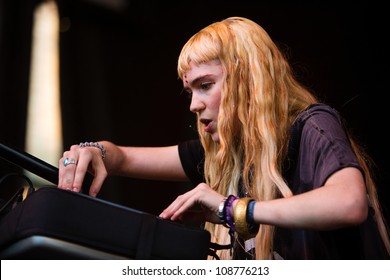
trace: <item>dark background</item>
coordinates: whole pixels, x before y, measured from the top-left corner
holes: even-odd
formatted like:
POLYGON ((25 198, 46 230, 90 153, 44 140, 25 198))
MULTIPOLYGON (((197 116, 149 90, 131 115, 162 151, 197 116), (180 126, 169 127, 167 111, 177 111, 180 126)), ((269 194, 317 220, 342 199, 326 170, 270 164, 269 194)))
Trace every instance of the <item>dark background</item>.
MULTIPOLYGON (((210 23, 232 16, 243 16, 254 20, 264 27, 275 41, 287 54, 300 80, 314 91, 320 98, 340 111, 357 137, 371 155, 378 166, 379 193, 386 213, 389 207, 389 155, 387 141, 388 115, 387 102, 389 73, 388 60, 387 28, 388 22, 385 8, 374 1, 354 1, 350 3, 338 1, 230 1, 211 1, 107 0, 58 0, 61 22, 60 47, 60 76, 64 150, 76 143, 87 141, 109 140, 121 145, 148 146, 171 145, 183 140, 196 137, 194 116, 188 110, 189 102, 181 93, 182 85, 177 76, 176 63, 182 46, 196 32, 210 23)), ((6 0, 0 3, 0 142, 24 149, 29 71, 32 18, 34 6, 41 1, 6 0)), ((157 214, 179 193, 185 191, 190 186, 176 183, 147 181, 119 178, 108 178, 99 197, 121 204, 157 214)), ((0 162, 0 174, 5 174, 12 168, 5 162, 0 162)))

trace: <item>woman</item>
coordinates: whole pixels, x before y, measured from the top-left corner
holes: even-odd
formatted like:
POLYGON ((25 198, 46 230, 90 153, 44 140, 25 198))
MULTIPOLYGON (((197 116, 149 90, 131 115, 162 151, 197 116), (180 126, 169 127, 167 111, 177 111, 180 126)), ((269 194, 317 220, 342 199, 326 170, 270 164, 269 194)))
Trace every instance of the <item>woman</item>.
POLYGON ((179 220, 195 204, 201 204, 207 222, 205 226, 212 233, 212 241, 219 244, 233 244, 233 254, 228 250, 217 251, 218 257, 225 259, 274 259, 278 258, 301 259, 323 259, 362 258, 357 245, 361 225, 367 220, 370 201, 375 213, 375 217, 386 251, 390 253, 390 242, 367 161, 363 152, 348 135, 337 112, 328 106, 320 103, 307 89, 297 82, 287 61, 266 32, 257 24, 249 19, 233 17, 210 25, 193 36, 182 49, 178 63, 178 73, 183 82, 184 88, 191 96, 190 110, 197 115, 200 140, 188 141, 175 146, 156 148, 124 147, 105 141, 97 143, 83 143, 66 151, 60 161, 59 188, 79 191, 85 174, 88 170, 95 176, 89 192, 95 197, 107 175, 116 175, 159 180, 189 180, 197 187, 180 196, 159 215, 164 219, 179 220))

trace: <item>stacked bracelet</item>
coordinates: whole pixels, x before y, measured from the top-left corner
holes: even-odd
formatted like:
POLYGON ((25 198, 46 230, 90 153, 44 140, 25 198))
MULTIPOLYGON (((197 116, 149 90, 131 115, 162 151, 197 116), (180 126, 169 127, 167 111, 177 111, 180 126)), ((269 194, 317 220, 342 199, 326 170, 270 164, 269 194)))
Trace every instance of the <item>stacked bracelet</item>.
POLYGON ((259 225, 255 223, 253 218, 254 212, 255 200, 249 197, 241 198, 234 195, 229 195, 220 202, 218 209, 218 215, 220 222, 229 228, 229 234, 231 239, 231 243, 230 252, 232 255, 232 251, 234 239, 234 232, 237 232, 239 236, 247 240, 255 237, 259 229, 259 225), (234 200, 238 200, 236 205, 232 212, 233 204, 234 200), (231 216, 233 212, 234 216, 231 216))
POLYGON ((105 159, 106 154, 106 150, 103 145, 97 142, 83 142, 85 143, 81 143, 80 142, 79 147, 95 147, 100 149, 102 155, 102 159, 105 159))

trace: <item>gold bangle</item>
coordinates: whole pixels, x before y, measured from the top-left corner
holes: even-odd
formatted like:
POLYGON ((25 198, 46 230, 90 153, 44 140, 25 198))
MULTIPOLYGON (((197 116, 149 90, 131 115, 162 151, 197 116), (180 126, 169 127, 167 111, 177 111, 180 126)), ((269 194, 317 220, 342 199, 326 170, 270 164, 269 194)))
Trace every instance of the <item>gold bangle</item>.
POLYGON ((243 198, 241 198, 238 200, 236 205, 234 209, 234 222, 235 228, 239 235, 243 237, 244 239, 248 239, 256 236, 257 232, 256 230, 252 231, 250 230, 248 225, 246 216, 248 203, 254 199, 247 197, 243 198))

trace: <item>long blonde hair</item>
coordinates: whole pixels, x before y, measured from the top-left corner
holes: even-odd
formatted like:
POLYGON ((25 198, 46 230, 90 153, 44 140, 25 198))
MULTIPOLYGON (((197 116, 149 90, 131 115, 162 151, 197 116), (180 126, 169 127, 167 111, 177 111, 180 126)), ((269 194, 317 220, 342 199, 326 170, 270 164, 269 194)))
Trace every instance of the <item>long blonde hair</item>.
MULTIPOLYGON (((208 26, 197 33, 184 45, 178 60, 178 75, 182 79, 185 72, 189 70, 191 62, 198 65, 215 59, 219 60, 223 68, 224 74, 221 92, 221 101, 218 122, 219 143, 215 143, 202 129, 198 129, 200 139, 205 150, 205 178, 210 187, 225 195, 238 193, 239 180, 242 178, 246 193, 258 201, 293 196, 282 175, 282 165, 286 156, 289 137, 289 130, 296 117, 311 104, 318 102, 316 98, 295 79, 291 68, 283 55, 264 29, 251 20, 240 17, 231 17, 208 26)), ((274 226, 261 224, 256 239, 256 259, 272 259, 274 226)), ((212 233, 212 241, 222 244, 230 243, 227 229, 220 225, 207 224, 206 228, 212 233)), ((229 258, 229 255, 222 252, 220 258, 229 258)))

